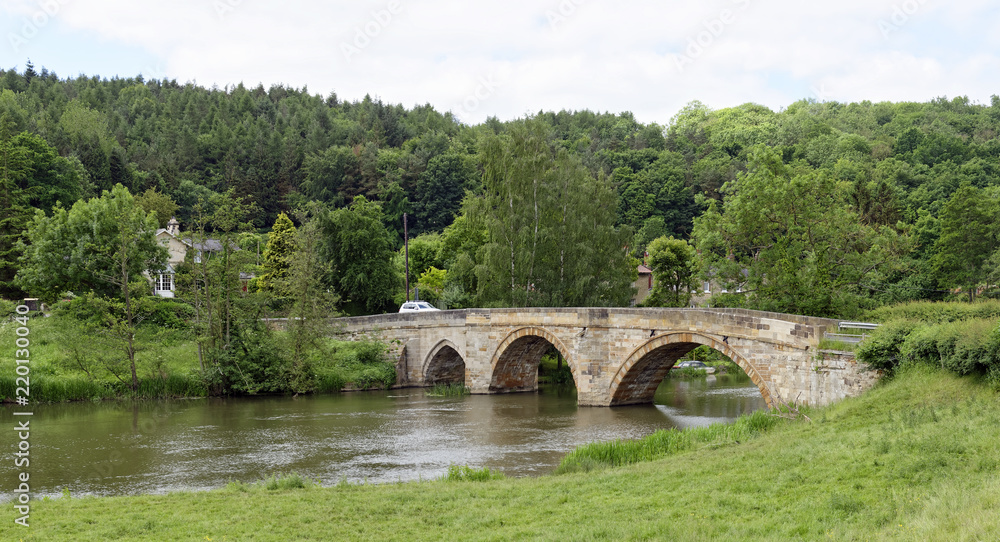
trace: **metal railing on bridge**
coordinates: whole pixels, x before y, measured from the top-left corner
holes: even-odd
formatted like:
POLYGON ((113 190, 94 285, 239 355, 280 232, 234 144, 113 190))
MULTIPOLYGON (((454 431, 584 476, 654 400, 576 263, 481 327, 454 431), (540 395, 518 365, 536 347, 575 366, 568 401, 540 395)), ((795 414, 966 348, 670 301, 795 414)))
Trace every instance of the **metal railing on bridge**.
POLYGON ((870 331, 877 329, 880 325, 875 323, 842 321, 838 325, 838 331, 852 330, 856 332, 850 333, 825 333, 824 337, 829 340, 852 344, 858 344, 868 337, 870 331), (855 330, 861 330, 860 334, 855 330))

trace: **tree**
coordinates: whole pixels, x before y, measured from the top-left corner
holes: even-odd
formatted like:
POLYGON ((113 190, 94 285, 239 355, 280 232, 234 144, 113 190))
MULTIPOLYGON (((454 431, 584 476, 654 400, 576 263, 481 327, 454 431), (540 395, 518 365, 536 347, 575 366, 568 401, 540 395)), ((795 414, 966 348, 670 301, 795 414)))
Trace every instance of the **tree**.
POLYGON ((630 231, 614 228, 617 206, 615 195, 605 178, 594 178, 575 156, 562 149, 557 150, 548 142, 548 127, 540 121, 528 120, 513 124, 508 135, 487 137, 481 149, 484 170, 482 195, 467 200, 466 211, 472 227, 486 231, 486 242, 477 254, 478 293, 481 304, 501 306, 618 306, 627 304, 634 290, 631 285, 635 274, 626 252, 630 231))
POLYGON ((110 294, 115 292, 124 304, 123 318, 109 321, 108 327, 118 339, 130 365, 133 391, 137 389, 138 383, 135 360, 135 339, 136 314, 133 297, 137 285, 149 285, 144 273, 162 269, 167 259, 166 249, 158 244, 155 237, 157 223, 153 213, 147 213, 137 205, 128 190, 119 184, 99 198, 79 201, 68 211, 58 207, 51 218, 39 210, 29 226, 27 236, 29 243, 21 260, 22 266, 17 278, 24 289, 50 300, 66 290, 96 290, 110 294))
POLYGON ((429 161, 427 167, 417 182, 416 210, 418 232, 440 232, 453 221, 460 208, 466 190, 471 188, 472 181, 476 172, 473 157, 453 153, 436 156, 429 161))
POLYGON ((160 228, 166 228, 168 223, 175 215, 180 207, 171 197, 158 191, 154 188, 150 188, 140 195, 135 197, 136 204, 148 212, 154 212, 160 228))
POLYGON ((19 246, 31 216, 26 190, 22 188, 23 180, 30 175, 31 169, 29 160, 24 148, 15 146, 8 135, 12 124, 5 112, 0 118, 0 206, 4 211, 0 219, 0 298, 12 298, 21 297, 24 292, 14 284, 14 278, 17 272, 17 261, 23 251, 19 246))
POLYGON ((847 202, 847 184, 837 182, 830 176, 807 167, 796 169, 786 166, 772 149, 760 146, 751 149, 748 171, 724 187, 725 200, 721 209, 714 203, 695 222, 693 237, 703 261, 703 276, 717 280, 728 291, 742 290, 749 306, 756 309, 818 316, 849 317, 858 313, 867 289, 866 282, 879 272, 892 268, 910 248, 910 238, 887 226, 863 224, 847 202))
POLYGON ((296 392, 310 391, 313 386, 311 381, 310 352, 323 350, 322 338, 327 335, 329 325, 326 319, 336 314, 335 306, 339 298, 322 284, 323 278, 330 273, 329 264, 321 258, 322 234, 317 216, 320 212, 318 206, 302 211, 297 215, 301 226, 295 233, 294 243, 295 251, 289 260, 290 264, 285 276, 276 279, 276 289, 287 292, 292 300, 287 329, 290 345, 289 352, 291 361, 289 384, 296 392))
POLYGON ((255 255, 240 249, 236 242, 239 235, 251 229, 249 218, 257 208, 245 202, 230 189, 225 194, 215 194, 207 201, 202 200, 195 206, 189 256, 185 263, 185 272, 178 280, 182 295, 188 298, 195 308, 195 328, 198 339, 199 361, 205 377, 214 393, 277 391, 282 389, 281 356, 271 339, 271 331, 262 322, 265 304, 261 295, 244 290, 242 274, 253 265, 255 255))
POLYGON ((941 233, 936 242, 933 261, 942 278, 942 282, 947 286, 967 288, 969 302, 974 300, 976 289, 989 272, 984 265, 1000 244, 997 225, 1000 220, 1000 208, 995 197, 990 197, 982 190, 964 183, 943 207, 939 217, 941 233))
POLYGON ((335 292, 348 307, 348 313, 376 313, 390 308, 394 293, 400 289, 401 281, 392 263, 395 252, 389 233, 383 225, 381 206, 358 195, 349 208, 336 209, 320 216, 320 225, 324 238, 320 250, 323 259, 331 264, 330 271, 325 278, 325 284, 335 292))
MULTIPOLYGON (((440 259, 442 244, 442 236, 437 233, 424 233, 410 240, 408 249, 409 259, 409 282, 411 287, 416 284, 419 276, 430 267, 444 267, 444 262, 440 259)), ((405 257, 406 249, 400 249, 398 252, 401 257, 405 257)))
POLYGON ((296 229, 292 222, 285 213, 280 213, 275 221, 271 231, 268 235, 268 241, 263 254, 263 272, 258 283, 258 288, 263 291, 268 292, 278 297, 284 297, 289 293, 281 289, 282 282, 286 280, 292 264, 292 257, 296 250, 295 240, 296 229))
POLYGON ((690 301, 692 288, 695 288, 697 267, 695 249, 686 241, 664 236, 652 241, 647 249, 649 256, 649 266, 653 271, 654 285, 650 294, 643 304, 647 306, 672 307, 686 307, 690 301))

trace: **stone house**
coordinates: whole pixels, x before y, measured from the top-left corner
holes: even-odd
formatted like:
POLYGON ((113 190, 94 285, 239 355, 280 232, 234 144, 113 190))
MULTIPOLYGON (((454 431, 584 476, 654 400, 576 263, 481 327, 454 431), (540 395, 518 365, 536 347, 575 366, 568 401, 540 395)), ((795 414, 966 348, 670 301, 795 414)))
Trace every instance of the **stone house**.
POLYGON ((638 276, 636 280, 633 284, 636 290, 636 292, 631 299, 630 306, 637 306, 645 300, 649 295, 653 286, 653 274, 651 269, 644 264, 641 264, 637 266, 638 276))
MULTIPOLYGON (((199 264, 203 256, 222 251, 223 246, 221 240, 209 238, 199 243, 193 242, 191 238, 180 238, 179 222, 173 217, 168 223, 166 228, 158 229, 155 234, 157 241, 168 250, 168 256, 165 268, 156 272, 150 271, 150 279, 153 284, 153 293, 161 297, 173 298, 176 290, 176 273, 178 268, 185 260, 190 251, 192 255, 192 261, 199 264)), ((247 286, 254 274, 240 272, 240 279, 243 285, 243 291, 247 291, 247 286)), ((241 250, 237 247, 232 248, 236 250, 241 250)))

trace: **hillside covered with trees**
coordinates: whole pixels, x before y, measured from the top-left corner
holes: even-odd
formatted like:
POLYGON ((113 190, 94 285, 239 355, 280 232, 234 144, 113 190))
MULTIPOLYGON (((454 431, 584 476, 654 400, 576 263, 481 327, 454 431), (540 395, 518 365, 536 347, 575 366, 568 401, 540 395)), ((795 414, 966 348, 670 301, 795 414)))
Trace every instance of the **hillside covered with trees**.
MULTIPOLYGON (((121 185, 162 227, 175 215, 186 232, 228 236, 249 255, 245 270, 263 277, 294 260, 294 242, 267 260, 268 231, 285 215, 299 228, 314 217, 316 287, 338 298, 332 303, 353 314, 392 310, 402 295, 402 214, 409 214, 411 284, 420 284, 422 296, 447 306, 627 305, 636 264, 649 248, 648 262, 671 289, 651 297, 653 304, 689 304, 691 286, 705 279, 717 285, 711 304, 848 318, 880 305, 908 300, 993 295, 998 273, 998 193, 1000 182, 1000 97, 979 105, 961 97, 921 103, 850 103, 799 101, 778 112, 753 104, 715 110, 695 101, 662 124, 639 124, 630 113, 540 112, 529 119, 467 126, 427 105, 409 108, 372 98, 351 102, 282 86, 207 88, 165 80, 87 77, 65 78, 29 65, 22 73, 0 69, 0 296, 10 299, 60 292, 59 284, 33 291, 40 264, 31 247, 45 220, 121 185)), ((67 283, 64 291, 121 292, 106 284, 67 283)), ((278 298, 273 287, 254 285, 278 298)))

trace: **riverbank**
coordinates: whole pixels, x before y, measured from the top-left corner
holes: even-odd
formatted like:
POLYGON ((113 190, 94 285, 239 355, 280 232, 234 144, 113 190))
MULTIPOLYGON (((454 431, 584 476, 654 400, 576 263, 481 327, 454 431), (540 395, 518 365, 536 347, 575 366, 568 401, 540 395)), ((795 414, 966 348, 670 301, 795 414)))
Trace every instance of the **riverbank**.
MULTIPOLYGON (((30 397, 33 404, 83 401, 188 398, 212 396, 213 368, 200 366, 197 343, 190 328, 178 323, 176 327, 152 326, 140 327, 136 335, 138 388, 133 391, 127 365, 121 352, 109 347, 106 337, 88 335, 70 315, 58 314, 44 317, 34 312, 27 325, 30 332, 30 397)), ((254 392, 229 393, 224 395, 240 395, 318 393, 388 388, 396 382, 395 365, 388 353, 388 347, 380 343, 342 341, 326 338, 321 340, 309 362, 303 378, 298 379, 296 389, 262 382, 250 387, 254 392)), ((0 358, 0 403, 13 403, 18 384, 14 357, 0 358)), ((16 322, 0 319, 0 345, 15 345, 16 322)), ((269 348, 276 351, 289 351, 287 333, 278 331, 272 333, 269 348)), ((287 384, 292 379, 281 374, 289 371, 286 365, 263 370, 271 380, 287 384)))
POLYGON ((32 503, 31 528, 21 528, 8 519, 0 524, 0 539, 47 540, 335 540, 512 539, 581 540, 610 539, 894 540, 997 539, 1000 534, 997 512, 1000 507, 1000 444, 995 437, 1000 421, 1000 395, 973 380, 930 369, 913 369, 860 397, 808 413, 813 421, 782 422, 754 441, 717 443, 655 461, 576 474, 478 482, 435 481, 374 486, 341 484, 337 487, 275 490, 237 485, 211 492, 112 498, 64 498, 32 503))

